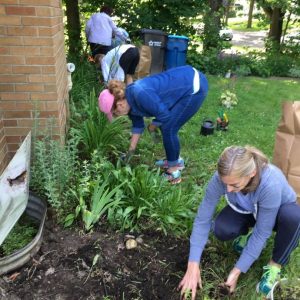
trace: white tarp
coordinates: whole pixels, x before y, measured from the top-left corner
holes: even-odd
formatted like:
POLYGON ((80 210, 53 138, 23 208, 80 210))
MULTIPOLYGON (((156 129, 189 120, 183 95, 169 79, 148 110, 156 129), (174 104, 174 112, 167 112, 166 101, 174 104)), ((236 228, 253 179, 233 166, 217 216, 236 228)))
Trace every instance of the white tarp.
POLYGON ((0 177, 0 246, 24 211, 27 205, 29 193, 29 177, 30 167, 31 133, 30 131, 29 133, 16 153, 0 177))

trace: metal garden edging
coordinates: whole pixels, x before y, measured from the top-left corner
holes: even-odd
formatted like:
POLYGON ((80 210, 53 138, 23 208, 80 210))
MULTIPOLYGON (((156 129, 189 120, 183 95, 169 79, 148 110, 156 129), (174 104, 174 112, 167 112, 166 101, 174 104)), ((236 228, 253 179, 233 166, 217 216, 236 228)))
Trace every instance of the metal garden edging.
POLYGON ((39 227, 38 231, 36 235, 31 242, 21 249, 15 252, 10 255, 0 258, 0 275, 10 272, 21 267, 26 263, 39 251, 42 241, 42 237, 43 229, 46 217, 47 210, 47 206, 45 201, 41 199, 31 193, 29 194, 28 203, 25 212, 28 216, 35 220, 39 222, 39 227))

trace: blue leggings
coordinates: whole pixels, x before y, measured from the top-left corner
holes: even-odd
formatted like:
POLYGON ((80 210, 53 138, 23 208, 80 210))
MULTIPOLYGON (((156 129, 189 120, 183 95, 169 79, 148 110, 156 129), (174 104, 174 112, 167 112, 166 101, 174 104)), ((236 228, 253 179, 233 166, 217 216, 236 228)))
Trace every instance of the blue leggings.
POLYGON ((180 154, 180 146, 178 134, 179 129, 198 111, 207 95, 208 89, 208 83, 205 75, 199 72, 200 80, 200 91, 193 95, 189 95, 179 100, 176 104, 171 110, 172 116, 171 120, 163 126, 161 128, 163 138, 163 142, 169 167, 176 165, 180 154))
MULTIPOLYGON (((278 212, 274 229, 276 233, 272 257, 273 261, 281 265, 287 264, 291 253, 297 246, 299 242, 300 232, 300 206, 296 203, 288 203, 281 206, 278 212)), ((255 219, 252 214, 241 214, 233 210, 230 206, 226 206, 219 214, 216 218, 214 226, 214 233, 218 239, 224 241, 234 239, 240 235, 244 235, 248 233, 250 227, 255 226, 255 219)))

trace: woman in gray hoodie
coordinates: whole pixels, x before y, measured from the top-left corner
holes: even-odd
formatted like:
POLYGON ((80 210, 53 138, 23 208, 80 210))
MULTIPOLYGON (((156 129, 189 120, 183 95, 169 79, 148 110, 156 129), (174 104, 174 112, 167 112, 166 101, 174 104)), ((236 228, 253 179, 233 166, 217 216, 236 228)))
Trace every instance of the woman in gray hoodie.
POLYGON ((192 299, 195 299, 197 286, 201 287, 201 280, 199 264, 210 230, 222 241, 233 240, 233 248, 241 255, 230 272, 225 283, 230 293, 234 291, 241 272, 246 273, 255 260, 259 257, 267 240, 271 235, 273 230, 276 231, 274 246, 272 256, 269 262, 264 268, 264 272, 257 286, 257 291, 268 298, 275 283, 280 277, 281 266, 287 264, 290 254, 298 246, 300 231, 300 206, 296 201, 296 194, 287 181, 283 173, 275 166, 269 163, 267 157, 258 149, 248 146, 244 147, 232 146, 225 149, 219 158, 217 170, 209 182, 204 199, 200 205, 195 219, 190 241, 190 252, 187 271, 179 285, 183 300, 187 292, 192 292, 192 299), (213 214, 220 198, 224 197, 228 204, 213 221, 213 214))

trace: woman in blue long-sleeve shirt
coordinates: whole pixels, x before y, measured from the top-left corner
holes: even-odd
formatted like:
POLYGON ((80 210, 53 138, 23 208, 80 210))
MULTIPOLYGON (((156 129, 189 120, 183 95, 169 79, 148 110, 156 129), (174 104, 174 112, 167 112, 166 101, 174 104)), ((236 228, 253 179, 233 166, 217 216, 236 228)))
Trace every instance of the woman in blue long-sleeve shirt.
POLYGON ((206 77, 200 72, 190 66, 182 66, 151 76, 141 79, 126 87, 121 81, 111 80, 108 85, 108 90, 104 90, 99 97, 99 104, 100 110, 106 113, 110 120, 113 114, 118 116, 123 115, 128 115, 132 122, 132 136, 130 144, 129 151, 135 151, 139 139, 144 129, 144 117, 155 117, 153 124, 160 128, 162 134, 164 147, 166 154, 166 161, 163 161, 162 166, 166 168, 165 176, 173 183, 177 183, 181 181, 181 175, 180 170, 182 166, 179 161, 180 149, 178 134, 179 129, 199 110, 207 94, 208 88, 208 83, 206 77))
POLYGON ((225 149, 218 162, 218 170, 211 179, 208 185, 205 196, 198 210, 190 240, 190 252, 188 266, 185 276, 179 285, 183 296, 188 289, 193 295, 192 299, 195 299, 197 286, 201 286, 201 280, 199 264, 203 250, 207 241, 211 229, 219 240, 234 240, 233 248, 241 255, 229 275, 225 284, 232 293, 235 289, 240 273, 246 273, 254 261, 258 258, 273 230, 276 231, 275 241, 272 256, 257 287, 257 291, 269 298, 271 289, 279 278, 281 266, 286 264, 292 251, 298 245, 300 232, 300 206, 296 201, 296 194, 281 171, 275 166, 269 163, 265 155, 257 149, 249 146, 244 147, 232 146, 225 149), (228 204, 212 222, 213 214, 219 201, 223 195, 228 204))

